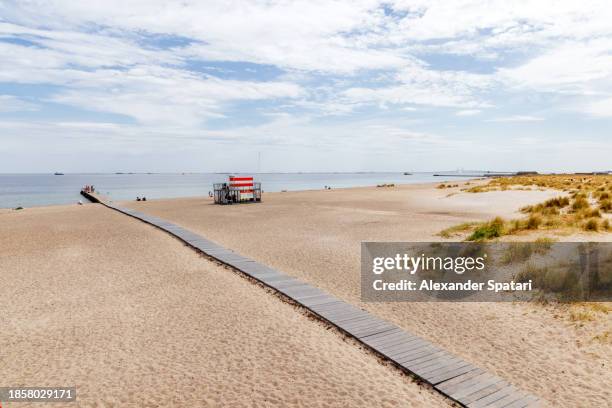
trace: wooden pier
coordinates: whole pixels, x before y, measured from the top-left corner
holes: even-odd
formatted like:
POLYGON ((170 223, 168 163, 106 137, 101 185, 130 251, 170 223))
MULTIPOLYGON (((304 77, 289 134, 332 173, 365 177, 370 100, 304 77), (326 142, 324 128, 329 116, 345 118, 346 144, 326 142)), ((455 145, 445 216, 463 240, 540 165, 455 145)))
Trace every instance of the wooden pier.
POLYGON ((264 284, 305 308, 320 318, 356 340, 409 374, 429 384, 437 391, 464 407, 477 408, 493 407, 518 408, 540 406, 540 400, 535 396, 518 389, 501 378, 471 364, 429 342, 367 312, 351 305, 317 288, 221 246, 195 233, 162 219, 127 208, 119 207, 102 199, 98 195, 84 192, 80 193, 90 200, 154 226, 174 236, 192 248, 264 284))

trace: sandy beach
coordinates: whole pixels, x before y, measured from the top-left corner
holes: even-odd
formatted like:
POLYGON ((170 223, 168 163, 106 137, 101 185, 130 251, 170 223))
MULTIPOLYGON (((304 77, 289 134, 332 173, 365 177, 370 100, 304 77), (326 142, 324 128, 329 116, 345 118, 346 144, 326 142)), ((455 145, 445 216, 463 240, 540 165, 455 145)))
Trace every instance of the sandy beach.
MULTIPOLYGON (((2 386, 77 386, 78 407, 128 407, 305 406, 422 407, 449 406, 448 401, 380 360, 348 339, 257 285, 198 255, 168 235, 138 221, 94 204, 5 211, 0 212, 0 372, 2 386)), ((40 403, 19 403, 20 407, 42 407, 40 403)), ((202 200, 189 201, 201 210, 202 200)), ((76 405, 57 403, 54 407, 76 405)), ((164 207, 163 201, 151 204, 164 207)))
MULTIPOLYGON (((214 206, 209 198, 155 200, 144 203, 126 202, 125 205, 172 221, 238 252, 308 282, 419 335, 473 363, 494 372, 520 388, 539 396, 554 406, 607 406, 612 397, 608 384, 612 383, 612 348, 608 340, 600 341, 612 327, 612 321, 607 313, 597 313, 592 321, 573 321, 568 310, 559 307, 530 304, 489 303, 361 303, 360 298, 359 262, 361 241, 417 241, 444 240, 437 234, 443 229, 464 222, 488 220, 496 216, 519 217, 518 208, 560 195, 559 191, 502 191, 473 194, 460 192, 459 188, 439 189, 430 184, 380 188, 363 188, 321 191, 266 193, 262 204, 227 206, 214 206)), ((563 240, 609 240, 609 233, 560 237, 563 240)))

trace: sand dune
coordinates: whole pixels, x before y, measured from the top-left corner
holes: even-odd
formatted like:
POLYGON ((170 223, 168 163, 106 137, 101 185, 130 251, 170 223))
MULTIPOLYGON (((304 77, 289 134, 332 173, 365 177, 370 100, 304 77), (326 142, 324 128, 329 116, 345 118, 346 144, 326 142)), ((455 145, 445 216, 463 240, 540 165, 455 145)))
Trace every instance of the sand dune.
POLYGON ((520 215, 516 211, 522 206, 536 203, 560 194, 554 191, 508 191, 477 194, 457 193, 458 189, 437 190, 431 185, 413 185, 387 189, 367 188, 339 190, 264 194, 264 203, 251 205, 215 206, 206 198, 163 200, 140 203, 130 202, 125 205, 171 220, 256 260, 270 265, 341 297, 432 341, 469 361, 495 372, 514 384, 547 400, 554 406, 607 406, 612 397, 608 384, 612 383, 612 348, 609 343, 597 341, 594 337, 611 331, 612 321, 608 315, 601 315, 593 322, 572 322, 558 308, 533 305, 491 303, 434 304, 422 303, 360 303, 359 255, 361 241, 418 241, 441 240, 436 234, 441 230, 461 222, 489 219, 497 215, 509 218, 520 215))
MULTIPOLYGON (((373 355, 251 282, 199 256, 166 234, 140 222, 97 205, 40 208, 2 212, 0 219, 0 371, 2 385, 29 386, 77 385, 78 407, 130 407, 303 406, 314 407, 360 406, 417 407, 448 406, 447 400, 380 361, 373 355)), ((53 407, 74 407, 74 404, 52 404, 53 407)), ((18 406, 41 407, 45 404, 33 403, 18 406)))

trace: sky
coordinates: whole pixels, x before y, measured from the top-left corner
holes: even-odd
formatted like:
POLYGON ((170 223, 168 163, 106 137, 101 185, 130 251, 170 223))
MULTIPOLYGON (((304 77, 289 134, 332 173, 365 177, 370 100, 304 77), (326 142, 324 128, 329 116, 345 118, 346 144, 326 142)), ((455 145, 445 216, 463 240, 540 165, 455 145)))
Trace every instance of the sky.
POLYGON ((368 0, 306 1, 123 1, 0 1, 0 173, 37 172, 153 172, 434 171, 464 169, 562 171, 612 170, 612 5, 607 1, 372 1, 368 0))

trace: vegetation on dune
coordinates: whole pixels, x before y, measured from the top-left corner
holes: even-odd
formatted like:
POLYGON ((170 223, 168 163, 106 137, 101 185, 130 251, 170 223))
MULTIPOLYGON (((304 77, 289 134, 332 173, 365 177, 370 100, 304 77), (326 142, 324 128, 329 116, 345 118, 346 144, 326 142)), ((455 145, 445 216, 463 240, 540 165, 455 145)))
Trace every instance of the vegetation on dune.
MULTIPOLYGON (((600 268, 586 274, 581 268, 573 264, 574 260, 563 261, 555 265, 550 264, 539 266, 531 260, 513 277, 518 282, 527 282, 532 281, 534 286, 543 293, 556 295, 559 301, 574 301, 588 298, 593 299, 602 297, 606 299, 612 285, 612 270, 605 265, 612 263, 612 256, 600 262, 600 268)), ((538 248, 533 248, 529 245, 518 246, 509 263, 516 261, 523 262, 529 260, 532 253, 541 252, 538 248)), ((610 307, 604 303, 590 302, 581 302, 583 306, 588 306, 589 312, 594 311, 606 313, 610 312, 610 307)), ((599 251, 594 252, 601 255, 599 251)))
POLYGON ((612 175, 588 175, 566 174, 558 175, 533 175, 492 178, 486 185, 481 185, 466 189, 465 191, 476 193, 486 191, 494 191, 514 189, 514 190, 529 189, 554 189, 567 192, 582 191, 589 191, 612 194, 612 175))
POLYGON ((500 218, 478 224, 468 223, 445 230, 440 233, 443 237, 448 237, 459 232, 471 233, 466 239, 470 241, 480 241, 523 232, 539 230, 566 231, 579 230, 593 232, 612 232, 610 217, 608 214, 612 213, 612 175, 584 175, 568 174, 566 175, 535 175, 492 178, 487 184, 469 187, 461 190, 472 193, 478 193, 492 191, 544 189, 554 189, 563 191, 565 195, 553 198, 541 203, 522 208, 521 212, 527 216, 524 218, 505 221, 500 218))
POLYGON ((479 224, 478 222, 467 222, 465 223, 459 224, 446 229, 440 232, 439 235, 444 238, 450 238, 457 235, 461 235, 461 234, 471 230, 479 224))
POLYGON ((500 237, 505 234, 505 221, 501 217, 497 217, 489 222, 484 223, 477 227, 467 239, 469 241, 480 241, 500 237))
POLYGON ((441 183, 436 187, 437 189, 454 188, 459 187, 459 185, 457 184, 447 184, 441 183))

